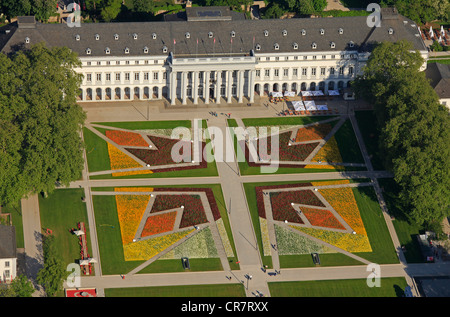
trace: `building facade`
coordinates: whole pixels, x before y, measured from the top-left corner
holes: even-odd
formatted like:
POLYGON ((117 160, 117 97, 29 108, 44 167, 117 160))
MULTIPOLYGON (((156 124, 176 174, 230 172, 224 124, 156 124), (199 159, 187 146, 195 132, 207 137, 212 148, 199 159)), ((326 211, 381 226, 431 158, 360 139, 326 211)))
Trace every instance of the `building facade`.
POLYGON ((413 48, 421 53, 426 62, 428 55, 427 49, 414 22, 398 14, 395 10, 382 10, 380 27, 369 27, 366 17, 318 18, 267 20, 247 20, 244 16, 223 7, 187 8, 184 13, 168 17, 164 22, 108 23, 86 23, 74 28, 63 24, 42 24, 34 22, 34 17, 20 17, 16 25, 3 26, 2 52, 7 54, 13 52, 15 47, 25 47, 43 41, 49 46, 66 46, 78 53, 82 66, 75 70, 84 76, 78 100, 84 102, 167 99, 171 105, 195 105, 199 103, 227 104, 232 102, 245 103, 254 102, 255 96, 263 96, 275 91, 321 90, 325 91, 347 88, 357 75, 361 74, 373 48, 378 42, 408 40, 413 44, 413 48))

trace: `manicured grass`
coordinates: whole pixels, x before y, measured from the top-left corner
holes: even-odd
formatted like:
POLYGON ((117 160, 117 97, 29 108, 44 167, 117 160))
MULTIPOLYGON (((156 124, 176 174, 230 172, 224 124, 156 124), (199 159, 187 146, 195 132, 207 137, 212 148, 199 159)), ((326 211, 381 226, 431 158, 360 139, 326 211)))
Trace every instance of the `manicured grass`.
POLYGON ((355 111, 355 116, 360 130, 363 138, 364 143, 369 154, 372 165, 375 170, 384 170, 384 169, 378 147, 378 132, 376 126, 376 121, 375 114, 371 111, 355 111))
MULTIPOLYGON (((106 196, 94 195, 93 199, 97 228, 97 232, 102 263, 102 273, 106 275, 111 274, 123 274, 130 271, 145 261, 124 261, 123 250, 119 222, 117 214, 116 201, 114 196, 106 196)), ((226 208, 220 185, 216 184, 209 184, 207 185, 184 185, 158 186, 158 188, 170 187, 187 188, 211 188, 213 192, 227 232, 234 254, 236 254, 236 251, 226 208)), ((182 268, 181 261, 176 260, 156 260, 138 273, 145 273, 178 272, 186 271, 182 268)), ((223 270, 220 260, 215 258, 209 259, 190 259, 190 271, 223 270)), ((229 261, 231 269, 239 269, 239 265, 234 262, 238 261, 236 257, 231 257, 229 261)), ((113 190, 113 188, 99 188, 105 191, 113 190)))
POLYGON ((89 172, 93 172, 106 170, 110 170, 110 163, 107 145, 107 143, 90 130, 86 128, 83 128, 83 135, 85 143, 86 149, 85 148, 89 172))
POLYGON ((122 122, 98 122, 94 124, 96 124, 113 127, 126 129, 133 130, 160 129, 173 129, 177 127, 184 127, 191 128, 191 120, 174 120, 172 121, 144 121, 122 122))
MULTIPOLYGON (((320 116, 316 117, 279 117, 257 118, 249 118, 241 119, 246 127, 253 126, 265 126, 288 125, 304 125, 333 118, 336 116, 320 116)), ((233 119, 228 119, 229 123, 233 119)))
POLYGON ((428 63, 435 63, 446 64, 450 64, 450 59, 441 59, 437 60, 430 60, 426 62, 428 63))
POLYGON ((377 199, 374 188, 370 186, 365 187, 360 187, 352 188, 356 202, 357 202, 360 212, 370 243, 373 252, 360 252, 355 254, 372 262, 378 264, 399 263, 386 223, 377 199))
POLYGON ((16 247, 19 248, 24 248, 23 224, 22 219, 22 214, 20 202, 19 202, 17 206, 4 206, 0 209, 2 214, 8 214, 8 212, 11 216, 12 221, 12 225, 15 226, 16 238, 16 247))
POLYGON ((290 282, 268 282, 271 297, 402 297, 407 283, 404 277, 392 277, 390 278, 381 278, 381 287, 368 287, 366 279, 329 280, 290 282))
POLYGON ((364 163, 364 159, 362 155, 350 120, 346 120, 342 126, 338 130, 334 135, 342 158, 343 162, 356 163, 364 163))
POLYGON ((396 196, 398 189, 393 179, 389 178, 390 179, 377 179, 383 191, 383 195, 389 211, 395 218, 393 222, 400 244, 405 247, 404 255, 408 263, 422 263, 426 261, 421 252, 420 247, 416 237, 423 232, 424 228, 414 223, 412 223, 405 217, 396 200, 397 200, 396 196))
POLYGON ((245 297, 245 290, 243 284, 216 284, 214 285, 200 285, 178 286, 145 287, 138 288, 137 287, 110 289, 105 289, 105 296, 108 297, 245 297))
POLYGON ((85 222, 88 252, 92 252, 86 206, 81 198, 84 197, 84 189, 76 189, 57 189, 46 198, 39 194, 39 205, 41 224, 42 228, 48 228, 52 230, 55 237, 55 245, 58 252, 65 264, 76 263, 80 258, 80 251, 79 238, 70 232, 71 229, 76 228, 78 222, 85 222))

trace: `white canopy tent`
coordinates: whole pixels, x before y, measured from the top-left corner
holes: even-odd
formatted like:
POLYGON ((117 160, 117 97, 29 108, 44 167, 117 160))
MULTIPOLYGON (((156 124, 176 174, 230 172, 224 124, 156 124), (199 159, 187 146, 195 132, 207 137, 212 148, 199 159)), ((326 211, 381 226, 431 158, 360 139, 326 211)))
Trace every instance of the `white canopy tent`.
POLYGON ((294 108, 296 111, 300 111, 305 110, 305 108, 302 101, 293 101, 292 104, 294 108))
POLYGON ((74 234, 78 236, 83 235, 86 233, 81 230, 77 230, 72 232, 74 233, 74 234))
POLYGON ((317 106, 317 110, 328 110, 328 109, 327 105, 317 105, 316 108, 317 106))
POLYGON ((271 92, 272 97, 283 97, 283 93, 281 92, 271 92))
POLYGON ((314 101, 304 101, 304 103, 306 110, 312 111, 317 110, 316 106, 314 101))
POLYGON ((302 96, 313 96, 313 92, 311 91, 303 91, 301 92, 302 96))
POLYGON ((312 91, 313 96, 323 96, 324 95, 322 91, 320 90, 316 91, 312 91))
POLYGON ((337 90, 328 90, 328 94, 331 96, 335 96, 339 95, 339 91, 337 90))
POLYGON ((284 94, 284 96, 294 97, 296 95, 294 91, 285 91, 284 94))

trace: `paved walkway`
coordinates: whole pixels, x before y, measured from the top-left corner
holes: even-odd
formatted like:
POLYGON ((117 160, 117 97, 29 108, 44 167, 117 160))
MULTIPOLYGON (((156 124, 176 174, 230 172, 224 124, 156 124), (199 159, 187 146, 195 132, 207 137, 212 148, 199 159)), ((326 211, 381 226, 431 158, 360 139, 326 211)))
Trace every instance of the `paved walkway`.
MULTIPOLYGON (((268 281, 290 281, 359 278, 367 278, 366 265, 348 267, 284 269, 275 276, 272 269, 266 272, 261 268, 262 264, 243 188, 244 182, 265 182, 363 178, 370 178, 374 183, 379 201, 400 260, 400 264, 382 265, 382 277, 395 276, 403 276, 407 277, 417 275, 450 275, 450 265, 443 264, 435 265, 422 264, 416 265, 406 264, 376 178, 393 176, 383 170, 374 172, 355 119, 346 102, 336 101, 335 106, 344 113, 349 115, 367 166, 368 171, 283 174, 272 174, 245 176, 240 176, 236 162, 216 162, 219 176, 211 177, 160 178, 90 180, 86 165, 82 180, 71 183, 70 188, 84 188, 85 192, 89 227, 91 231, 92 255, 99 261, 94 266, 95 276, 81 277, 82 287, 96 287, 99 296, 104 296, 104 288, 175 285, 226 283, 243 283, 248 297, 255 296, 260 292, 269 297, 268 281), (119 275, 109 276, 102 275, 91 192, 91 187, 106 186, 143 186, 172 185, 175 184, 221 184, 231 221, 231 226, 241 270, 212 272, 194 272, 147 274, 132 274, 123 279, 119 275), (248 279, 245 275, 253 277, 248 279)), ((280 103, 276 105, 263 101, 261 105, 255 104, 250 107, 235 107, 231 105, 214 105, 185 109, 166 109, 163 102, 133 102, 106 104, 94 103, 82 105, 87 112, 88 123, 112 121, 181 120, 188 118, 208 119, 208 125, 218 127, 224 131, 226 124, 226 117, 220 113, 231 113, 231 118, 260 117, 276 117, 285 105, 280 103), (219 113, 217 117, 209 115, 210 110, 219 113)), ((23 202, 25 241, 25 249, 30 258, 29 263, 42 263, 41 259, 39 234, 34 235, 34 240, 29 233, 39 233, 40 229, 37 200, 32 198, 23 202)), ((32 275, 36 273, 37 264, 29 271, 32 275)), ((278 271, 279 266, 274 264, 278 271)))

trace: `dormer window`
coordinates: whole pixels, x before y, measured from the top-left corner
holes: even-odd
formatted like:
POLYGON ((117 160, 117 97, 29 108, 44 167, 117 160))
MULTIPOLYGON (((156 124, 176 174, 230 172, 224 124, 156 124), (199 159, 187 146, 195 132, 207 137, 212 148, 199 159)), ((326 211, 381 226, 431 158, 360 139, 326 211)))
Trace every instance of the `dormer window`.
POLYGON ((339 28, 338 32, 339 34, 343 34, 344 30, 341 28, 339 28))
POLYGON ((152 33, 152 39, 156 39, 157 37, 156 33, 152 33))
POLYGON ((212 38, 213 36, 213 32, 209 32, 208 35, 209 38, 212 38))
POLYGON ((287 36, 287 30, 283 30, 282 33, 283 36, 287 36))
POLYGON ((354 42, 352 41, 349 42, 349 47, 353 48, 354 46, 354 42))
POLYGON ((317 45, 314 41, 312 44, 312 49, 316 49, 317 47, 317 45))
POLYGON ((261 45, 260 44, 256 44, 256 47, 255 47, 257 51, 260 51, 261 49, 261 45))
POLYGON ((264 30, 264 36, 266 36, 266 38, 269 34, 268 30, 264 30))
POLYGON ((394 32, 393 28, 389 28, 388 32, 391 36, 394 32))
POLYGON ((89 55, 91 54, 91 49, 89 48, 86 49, 86 54, 89 55))
POLYGON ((279 44, 277 43, 274 44, 274 49, 277 50, 279 50, 279 44))
POLYGON ((185 33, 185 38, 188 39, 190 38, 190 33, 188 32, 185 33))
POLYGON ((146 55, 149 51, 148 47, 146 45, 143 50, 146 55))
POLYGON ((105 50, 106 55, 107 54, 110 54, 110 49, 108 46, 105 50))
POLYGON ((162 46, 164 47, 162 49, 163 53, 167 53, 168 50, 166 46, 162 46))
POLYGON ((127 46, 124 51, 125 51, 125 54, 129 54, 129 49, 127 46))
POLYGON ((306 35, 306 31, 307 30, 303 29, 302 28, 301 33, 303 36, 306 35))
POLYGON ((25 38, 25 43, 30 43, 30 38, 28 37, 25 38))
POLYGON ((119 35, 118 34, 114 34, 114 39, 117 40, 119 39, 119 35))
POLYGON ((235 31, 231 31, 230 35, 232 35, 230 36, 234 38, 236 36, 236 32, 235 31))
POLYGON ((100 38, 99 34, 95 34, 95 40, 99 40, 100 38))
POLYGON ((138 37, 137 33, 134 33, 133 35, 133 39, 136 40, 138 39, 138 37))
POLYGON ((330 45, 331 48, 335 48, 335 43, 333 42, 331 42, 330 45))
POLYGON ((75 37, 76 40, 79 41, 80 41, 80 36, 78 33, 75 37))
POLYGON ((294 42, 293 45, 293 49, 296 50, 298 49, 298 44, 294 42))
POLYGON ((320 29, 320 34, 323 35, 324 35, 325 31, 324 29, 320 29))

